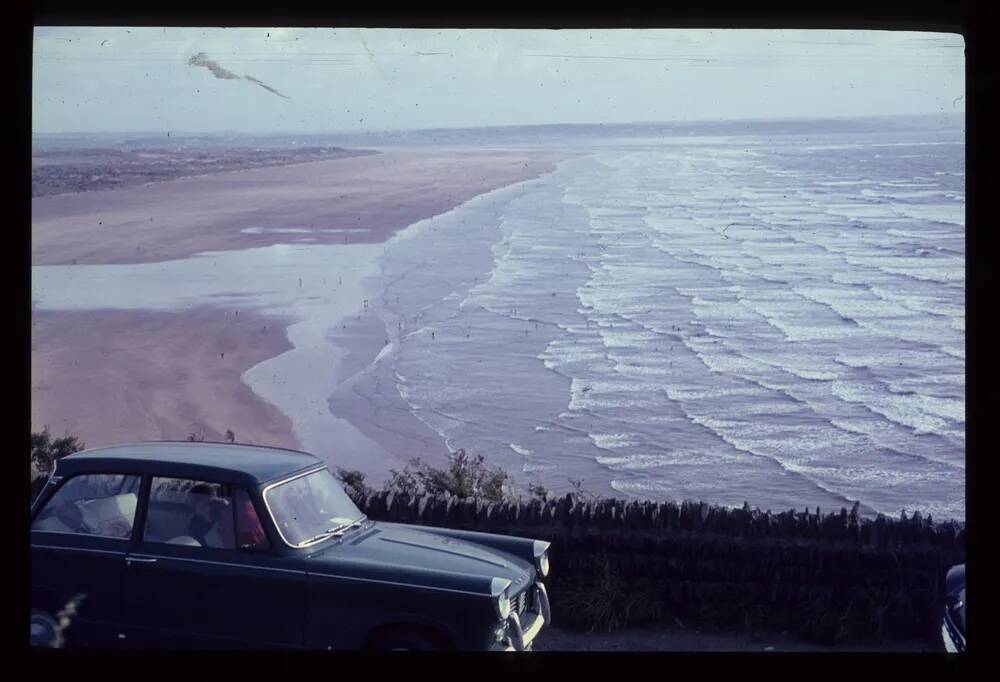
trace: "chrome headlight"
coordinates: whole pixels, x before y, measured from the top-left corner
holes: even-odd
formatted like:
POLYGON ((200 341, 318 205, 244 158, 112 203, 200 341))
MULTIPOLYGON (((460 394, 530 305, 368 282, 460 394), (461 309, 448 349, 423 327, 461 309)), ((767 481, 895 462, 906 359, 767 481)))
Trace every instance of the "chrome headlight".
POLYGON ((510 614, 511 610, 510 591, 511 581, 506 579, 498 578, 494 578, 491 585, 491 593, 494 603, 495 612, 500 621, 505 621, 510 614))
POLYGON ((503 594, 499 595, 496 600, 496 608, 497 614, 500 620, 506 620, 510 613, 511 609, 511 604, 510 602, 509 593, 505 590, 503 594))
POLYGON ((549 566, 548 551, 550 543, 542 541, 535 541, 534 546, 535 565, 539 575, 544 578, 549 574, 549 566))

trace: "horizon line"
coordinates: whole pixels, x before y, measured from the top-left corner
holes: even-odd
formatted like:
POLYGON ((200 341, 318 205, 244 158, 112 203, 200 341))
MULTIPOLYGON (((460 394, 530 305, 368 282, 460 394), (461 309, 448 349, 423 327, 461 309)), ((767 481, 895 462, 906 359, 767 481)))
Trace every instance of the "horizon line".
MULTIPOLYGON (((856 120, 918 118, 967 116, 963 111, 825 116, 787 117, 764 117, 654 120, 619 122, 530 123, 478 125, 414 128, 345 129, 286 132, 267 130, 252 131, 228 130, 202 131, 166 129, 166 133, 174 133, 180 137, 187 136, 247 135, 272 136, 355 135, 473 130, 518 129, 553 127, 589 127, 602 126, 615 127, 645 125, 709 124, 749 122, 849 121, 856 120)), ((61 131, 30 131, 34 135, 164 135, 164 130, 147 129, 143 130, 61 131)))

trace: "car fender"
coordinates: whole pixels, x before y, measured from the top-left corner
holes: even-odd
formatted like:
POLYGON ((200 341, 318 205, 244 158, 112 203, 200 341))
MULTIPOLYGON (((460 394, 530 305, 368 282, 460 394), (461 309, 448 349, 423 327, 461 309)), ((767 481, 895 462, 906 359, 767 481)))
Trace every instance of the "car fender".
POLYGON ((952 567, 948 571, 945 578, 945 590, 946 594, 950 595, 962 586, 965 582, 965 564, 961 564, 952 567))

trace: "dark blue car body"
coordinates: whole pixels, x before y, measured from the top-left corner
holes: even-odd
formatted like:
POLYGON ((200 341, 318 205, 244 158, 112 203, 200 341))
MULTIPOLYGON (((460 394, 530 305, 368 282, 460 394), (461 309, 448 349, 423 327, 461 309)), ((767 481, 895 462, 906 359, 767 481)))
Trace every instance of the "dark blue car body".
POLYGON ((367 520, 342 534, 300 549, 287 543, 278 531, 262 492, 272 485, 326 468, 313 455, 281 449, 224 444, 155 442, 86 450, 63 458, 31 508, 33 522, 58 489, 76 476, 87 474, 123 474, 140 479, 130 537, 121 538, 35 529, 31 531, 31 595, 34 633, 36 616, 50 619, 76 594, 86 595, 65 634, 68 645, 107 647, 364 649, 368 648, 434 648, 468 650, 525 650, 551 616, 540 567, 549 543, 508 536, 379 522, 367 520), (248 551, 152 542, 142 536, 151 477, 189 478, 247 490, 268 538, 268 551, 248 551), (510 612, 501 614, 500 599, 510 612))
POLYGON ((965 564, 952 567, 948 572, 945 579, 945 606, 942 627, 942 637, 947 651, 954 653, 964 652, 966 648, 966 625, 965 618, 966 596, 965 564))

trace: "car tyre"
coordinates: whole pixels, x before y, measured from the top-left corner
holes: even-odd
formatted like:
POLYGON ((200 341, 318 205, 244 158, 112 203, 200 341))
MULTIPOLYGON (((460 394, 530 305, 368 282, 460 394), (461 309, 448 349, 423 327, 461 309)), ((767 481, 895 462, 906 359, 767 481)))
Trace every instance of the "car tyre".
POLYGON ((49 612, 39 609, 31 609, 30 642, 31 646, 54 648, 62 647, 63 640, 57 620, 49 612))

